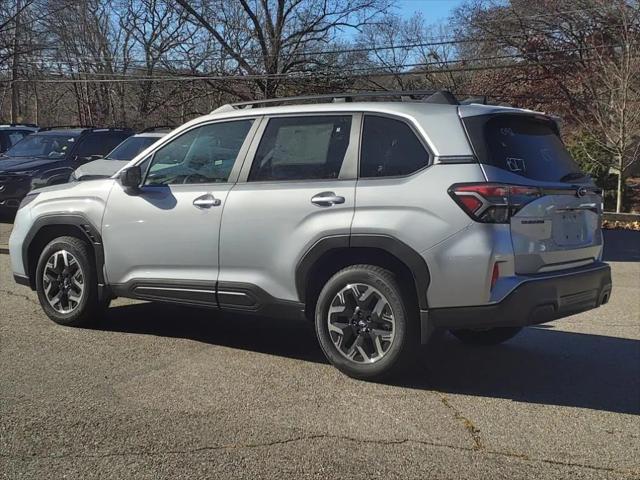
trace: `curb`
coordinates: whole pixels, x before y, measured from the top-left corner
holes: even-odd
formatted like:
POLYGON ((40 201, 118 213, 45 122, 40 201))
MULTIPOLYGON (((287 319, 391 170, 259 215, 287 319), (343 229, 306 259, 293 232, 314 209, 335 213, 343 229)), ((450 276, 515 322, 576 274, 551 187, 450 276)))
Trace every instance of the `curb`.
POLYGON ((640 221, 640 214, 630 213, 603 212, 603 220, 611 221, 615 221, 630 222, 640 221))

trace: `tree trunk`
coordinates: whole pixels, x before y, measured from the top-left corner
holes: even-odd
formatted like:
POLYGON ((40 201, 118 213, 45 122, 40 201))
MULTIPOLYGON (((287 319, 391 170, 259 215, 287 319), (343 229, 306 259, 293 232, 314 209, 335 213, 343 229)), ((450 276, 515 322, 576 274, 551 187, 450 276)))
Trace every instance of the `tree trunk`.
POLYGON ((617 159, 618 175, 617 192, 616 209, 616 213, 621 213, 622 209, 623 191, 624 181, 622 156, 618 154, 617 159))
POLYGON ((34 114, 33 118, 36 125, 40 124, 39 123, 39 94, 37 81, 36 80, 33 84, 34 92, 34 114))
POLYGON ((21 27, 20 22, 21 0, 16 0, 16 6, 15 25, 13 41, 13 56, 11 78, 11 123, 18 123, 20 119, 19 110, 19 92, 17 80, 18 80, 19 58, 18 49, 19 51, 20 29, 21 27))

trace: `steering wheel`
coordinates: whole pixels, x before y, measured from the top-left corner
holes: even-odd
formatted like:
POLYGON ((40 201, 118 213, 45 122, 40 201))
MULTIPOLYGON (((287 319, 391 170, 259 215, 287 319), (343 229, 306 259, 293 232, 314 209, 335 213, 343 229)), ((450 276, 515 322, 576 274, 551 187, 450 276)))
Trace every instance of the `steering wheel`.
POLYGON ((209 178, 199 173, 192 173, 185 176, 182 182, 183 184, 196 183, 205 183, 209 181, 209 178), (195 179, 199 179, 195 181, 193 181, 195 179))

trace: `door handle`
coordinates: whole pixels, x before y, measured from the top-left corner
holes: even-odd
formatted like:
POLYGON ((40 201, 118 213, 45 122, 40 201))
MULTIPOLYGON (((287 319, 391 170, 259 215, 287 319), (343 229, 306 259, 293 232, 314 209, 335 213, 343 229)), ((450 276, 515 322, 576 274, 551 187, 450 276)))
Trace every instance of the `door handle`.
POLYGON ((210 208, 214 206, 218 206, 221 204, 221 200, 216 198, 211 194, 206 194, 197 198, 193 201, 193 205, 199 208, 210 208))
POLYGON ((323 192, 318 194, 317 194, 311 198, 311 203, 320 206, 331 206, 337 204, 341 204, 345 203, 345 198, 341 196, 337 196, 334 192, 323 192))

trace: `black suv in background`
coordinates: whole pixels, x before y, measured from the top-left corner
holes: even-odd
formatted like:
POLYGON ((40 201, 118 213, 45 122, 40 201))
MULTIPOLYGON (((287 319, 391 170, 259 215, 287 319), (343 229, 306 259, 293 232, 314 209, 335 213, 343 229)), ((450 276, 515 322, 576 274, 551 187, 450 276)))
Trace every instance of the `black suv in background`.
POLYGON ((133 134, 132 130, 123 128, 68 127, 49 127, 32 134, 19 141, 0 156, 0 210, 16 210, 24 196, 32 189, 67 182, 71 173, 82 164, 105 155, 121 142, 133 134))
POLYGON ((38 131, 38 127, 36 124, 26 123, 12 123, 10 124, 0 124, 0 153, 4 152, 28 135, 38 131))

